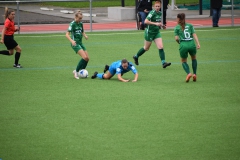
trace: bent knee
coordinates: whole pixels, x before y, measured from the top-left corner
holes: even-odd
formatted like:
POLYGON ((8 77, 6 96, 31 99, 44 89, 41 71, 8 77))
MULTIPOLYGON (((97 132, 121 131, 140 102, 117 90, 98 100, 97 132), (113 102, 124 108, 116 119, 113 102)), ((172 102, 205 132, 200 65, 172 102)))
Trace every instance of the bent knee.
POLYGON ((86 61, 89 61, 90 60, 89 57, 84 57, 82 58, 86 61))
POLYGON ((18 51, 20 54, 22 50, 20 46, 17 46, 15 49, 17 53, 18 51))
POLYGON ((9 51, 9 54, 10 56, 14 54, 14 52, 13 51, 9 51))
POLYGON ((15 51, 21 53, 22 49, 20 48, 15 51))
POLYGON ((149 50, 149 48, 145 48, 144 46, 144 50, 147 51, 149 50))

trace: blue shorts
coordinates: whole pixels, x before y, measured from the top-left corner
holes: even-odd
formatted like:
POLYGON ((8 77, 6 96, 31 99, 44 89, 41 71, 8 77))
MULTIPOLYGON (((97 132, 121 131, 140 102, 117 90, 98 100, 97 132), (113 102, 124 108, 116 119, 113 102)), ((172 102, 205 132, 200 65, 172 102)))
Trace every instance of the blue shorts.
POLYGON ((116 69, 115 66, 111 65, 110 64, 109 71, 113 77, 116 73, 116 69))

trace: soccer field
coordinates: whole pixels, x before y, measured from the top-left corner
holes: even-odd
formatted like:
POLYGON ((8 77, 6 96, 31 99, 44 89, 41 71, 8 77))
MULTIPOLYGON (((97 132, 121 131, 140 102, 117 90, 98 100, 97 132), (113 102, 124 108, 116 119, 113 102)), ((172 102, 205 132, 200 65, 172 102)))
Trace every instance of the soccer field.
MULTIPOLYGON (((165 30, 161 31, 167 63, 172 62, 171 66, 163 70, 155 43, 153 43, 149 51, 139 58, 140 65, 136 67, 139 73, 139 79, 136 83, 131 82, 125 83, 119 81, 115 75, 111 80, 90 79, 91 75, 96 71, 103 72, 105 64, 110 64, 114 61, 126 58, 133 63, 132 57, 143 45, 143 31, 129 31, 95 32, 87 33, 89 40, 82 40, 90 56, 90 60, 87 67, 90 78, 75 80, 72 73, 80 59, 71 48, 69 42, 65 37, 65 33, 59 34, 25 34, 15 35, 16 40, 22 48, 20 63, 24 68, 20 69, 13 68, 14 56, 0 56, 0 159, 5 160, 150 160, 236 160, 240 158, 240 55, 240 27, 200 28, 196 30, 201 46, 197 53, 198 67, 198 77, 197 82, 185 82, 186 74, 181 66, 177 43, 175 42, 173 30, 165 30)), ((130 72, 122 76, 126 79, 133 79, 134 75, 130 72)), ((0 44, 0 50, 5 49, 5 45, 0 44)), ((189 57, 188 62, 191 69, 191 61, 189 57)))

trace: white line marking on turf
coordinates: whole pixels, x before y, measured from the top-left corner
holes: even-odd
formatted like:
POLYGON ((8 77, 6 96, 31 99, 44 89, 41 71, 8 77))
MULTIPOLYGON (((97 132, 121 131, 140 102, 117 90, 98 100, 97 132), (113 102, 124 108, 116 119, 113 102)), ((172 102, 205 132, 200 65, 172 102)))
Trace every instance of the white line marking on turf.
MULTIPOLYGON (((23 71, 40 70, 53 70, 68 69, 72 69, 76 67, 74 66, 51 66, 53 67, 33 68, 23 68, 19 69, 13 68, 0 68, 0 71, 23 71)), ((205 64, 222 63, 239 63, 240 61, 240 60, 214 60, 210 61, 198 61, 198 64, 205 64)), ((156 63, 152 64, 142 64, 139 66, 137 67, 153 66, 160 66, 163 64, 159 63, 156 63)), ((96 65, 92 66, 88 66, 88 68, 101 68, 104 66, 100 65, 96 65)), ((179 64, 179 65, 182 63, 178 62, 172 62, 172 64, 179 64)))
MULTIPOLYGON (((105 34, 101 33, 99 34, 95 33, 87 32, 88 35, 99 36, 109 36, 120 35, 139 34, 143 34, 143 32, 137 32, 137 31, 133 33, 128 32, 118 33, 111 33, 109 30, 109 33, 103 33, 105 34)), ((30 38, 41 37, 62 37, 66 35, 64 34, 60 35, 25 35, 27 36, 23 35, 14 35, 17 37, 26 37, 30 38)), ((210 29, 212 30, 204 29, 196 29, 197 32, 200 32, 198 31, 202 32, 206 31, 209 32, 222 30, 221 31, 237 30, 240 30, 240 28, 236 28, 224 29, 216 28, 218 29, 210 29)), ((161 34, 170 33, 174 32, 172 29, 171 31, 167 31, 161 32, 161 34)), ((199 24, 194 24, 197 25, 199 24)))

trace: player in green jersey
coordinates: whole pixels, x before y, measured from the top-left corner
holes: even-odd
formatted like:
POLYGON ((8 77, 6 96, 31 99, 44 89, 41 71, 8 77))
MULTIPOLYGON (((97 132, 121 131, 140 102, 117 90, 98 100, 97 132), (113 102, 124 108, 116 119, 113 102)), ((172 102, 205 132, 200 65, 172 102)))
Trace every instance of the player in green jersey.
POLYGON ((179 50, 182 64, 183 68, 187 74, 186 81, 187 82, 189 82, 190 78, 193 77, 193 81, 196 82, 197 78, 196 71, 197 73, 197 61, 196 57, 197 49, 200 49, 200 44, 197 36, 195 32, 194 27, 190 24, 185 22, 185 14, 183 13, 179 13, 177 16, 177 21, 178 25, 176 26, 174 30, 175 36, 175 40, 180 44, 179 46, 179 50), (187 60, 188 54, 190 54, 192 61, 193 76, 190 72, 189 65, 188 67, 187 60), (197 47, 195 44, 196 41, 197 47), (195 43, 194 41, 195 39, 195 43))
POLYGON ((161 2, 160 1, 156 1, 154 5, 154 9, 150 12, 149 13, 145 20, 145 23, 147 26, 145 30, 145 36, 144 47, 139 50, 138 52, 133 58, 136 65, 139 65, 138 58, 142 55, 147 51, 148 51, 152 43, 152 41, 154 41, 158 49, 159 54, 162 64, 163 68, 167 68, 166 67, 171 65, 171 63, 169 63, 165 62, 165 55, 163 47, 163 44, 161 36, 159 29, 159 27, 164 27, 161 22, 161 18, 162 14, 160 11, 161 6, 161 2))
POLYGON ((88 63, 89 59, 88 52, 87 52, 85 47, 82 42, 82 37, 84 37, 87 41, 88 37, 84 31, 83 24, 81 21, 83 17, 81 11, 77 11, 75 14, 75 20, 71 22, 66 33, 66 38, 71 42, 71 46, 74 51, 82 57, 78 64, 76 68, 73 72, 74 76, 74 78, 79 79, 78 74, 76 74, 80 71, 78 70, 85 69, 88 63))

